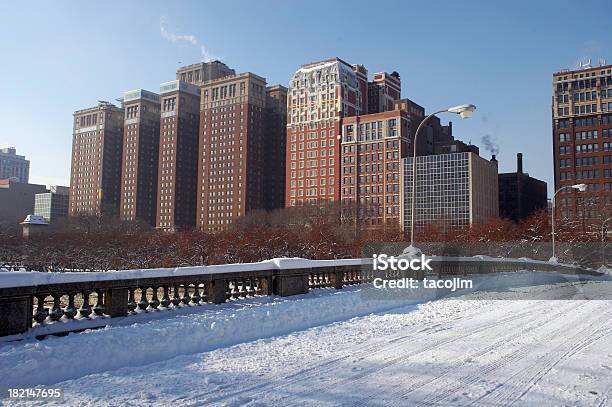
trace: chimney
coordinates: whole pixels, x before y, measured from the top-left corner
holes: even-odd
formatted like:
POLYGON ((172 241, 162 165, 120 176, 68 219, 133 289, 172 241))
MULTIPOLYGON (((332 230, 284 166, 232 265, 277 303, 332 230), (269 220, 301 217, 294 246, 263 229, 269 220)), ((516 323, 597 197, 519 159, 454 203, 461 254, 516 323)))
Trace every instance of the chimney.
POLYGON ((493 162, 497 162, 496 157, 495 153, 494 155, 493 153, 490 161, 493 162))
POLYGON ((522 160, 523 156, 522 153, 517 153, 517 172, 518 174, 522 174, 523 172, 523 164, 522 160))

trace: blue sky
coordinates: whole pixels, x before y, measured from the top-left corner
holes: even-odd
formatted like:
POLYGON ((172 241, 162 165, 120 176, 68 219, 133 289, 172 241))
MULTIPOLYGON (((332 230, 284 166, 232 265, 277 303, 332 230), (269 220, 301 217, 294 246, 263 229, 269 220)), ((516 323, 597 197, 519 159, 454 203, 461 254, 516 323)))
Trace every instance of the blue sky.
MULTIPOLYGON (((3 57, 0 66, 0 146, 12 145, 31 160, 31 183, 69 184, 72 111, 94 105, 99 100, 114 100, 127 90, 140 87, 158 92, 160 82, 172 80, 177 66, 202 60, 202 46, 209 56, 218 57, 238 71, 251 71, 267 78, 269 84, 286 83, 301 63, 337 56, 349 62, 364 64, 370 72, 398 70, 402 80, 402 96, 411 98, 429 111, 462 103, 474 103, 479 109, 470 121, 444 115, 440 118, 453 121, 456 138, 482 146, 481 138, 487 134, 500 145, 500 171, 514 171, 516 152, 523 151, 525 171, 550 183, 552 178, 551 119, 551 76, 556 70, 575 67, 580 59, 606 57, 612 63, 611 35, 612 3, 608 0, 578 1, 390 1, 384 2, 274 1, 227 1, 219 2, 195 1, 191 2, 137 1, 4 3, 0 19, 0 43, 3 57)), ((481 156, 491 156, 481 147, 481 156)))

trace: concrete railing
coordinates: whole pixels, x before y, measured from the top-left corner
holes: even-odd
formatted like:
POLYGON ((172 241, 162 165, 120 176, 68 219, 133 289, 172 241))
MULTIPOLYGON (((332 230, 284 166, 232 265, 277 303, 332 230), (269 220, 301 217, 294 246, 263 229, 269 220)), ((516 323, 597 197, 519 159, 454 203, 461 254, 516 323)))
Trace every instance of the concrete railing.
MULTIPOLYGON (((329 288, 340 289, 345 285, 371 282, 376 277, 390 278, 411 277, 422 279, 425 273, 404 273, 392 270, 381 272, 372 270, 372 259, 316 260, 294 259, 275 259, 264 262, 164 269, 134 270, 110 272, 52 272, 0 271, 0 337, 20 339, 25 332, 38 332, 43 336, 108 325, 108 319, 212 303, 216 304, 248 297, 272 295, 287 296, 305 294, 312 289, 329 288)), ((514 259, 443 257, 434 257, 431 262, 434 273, 439 275, 472 274, 525 270, 555 271, 574 274, 583 273, 598 274, 594 271, 568 265, 559 265, 538 261, 514 259)))

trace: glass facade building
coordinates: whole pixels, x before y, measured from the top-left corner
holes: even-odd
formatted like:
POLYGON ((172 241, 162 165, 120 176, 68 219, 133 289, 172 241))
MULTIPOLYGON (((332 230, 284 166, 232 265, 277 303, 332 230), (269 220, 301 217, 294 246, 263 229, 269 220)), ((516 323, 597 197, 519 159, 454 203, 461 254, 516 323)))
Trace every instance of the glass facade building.
MULTIPOLYGON (((479 222, 484 222, 489 218, 498 216, 498 195, 497 162, 486 160, 471 152, 456 153, 425 156, 417 156, 417 174, 415 223, 417 227, 423 227, 427 225, 434 225, 445 230, 449 228, 463 228, 479 222)), ((411 228, 412 170, 412 156, 402 159, 403 175, 403 217, 402 222, 406 231, 411 228)))
POLYGON ((45 193, 39 193, 35 195, 34 206, 34 215, 41 216, 48 222, 51 223, 59 218, 68 216, 69 202, 69 195, 65 193, 47 192, 45 193))

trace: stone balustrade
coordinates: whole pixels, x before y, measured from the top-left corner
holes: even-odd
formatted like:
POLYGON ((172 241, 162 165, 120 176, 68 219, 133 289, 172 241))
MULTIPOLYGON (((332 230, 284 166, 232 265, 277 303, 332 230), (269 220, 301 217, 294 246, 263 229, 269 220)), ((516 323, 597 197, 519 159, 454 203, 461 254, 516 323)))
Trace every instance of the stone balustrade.
MULTIPOLYGON (((423 279, 425 272, 405 272, 390 270, 381 273, 372 270, 372 259, 319 260, 291 259, 276 259, 258 263, 235 264, 168 269, 134 270, 110 272, 83 272, 49 273, 0 270, 0 337, 19 339, 20 335, 34 328, 57 325, 52 333, 62 333, 107 325, 107 319, 201 305, 206 303, 217 304, 249 297, 271 295, 288 296, 308 293, 312 289, 340 289, 344 286, 371 282, 375 277, 392 278, 411 277, 423 279), (70 322, 100 320, 96 325, 70 322)), ((437 257, 433 256, 431 264, 436 275, 474 274, 531 269, 543 271, 557 271, 574 274, 595 272, 568 265, 557 265, 538 261, 485 258, 437 257)))

